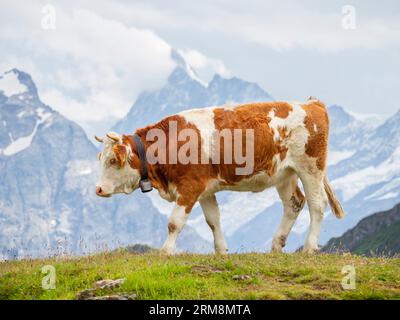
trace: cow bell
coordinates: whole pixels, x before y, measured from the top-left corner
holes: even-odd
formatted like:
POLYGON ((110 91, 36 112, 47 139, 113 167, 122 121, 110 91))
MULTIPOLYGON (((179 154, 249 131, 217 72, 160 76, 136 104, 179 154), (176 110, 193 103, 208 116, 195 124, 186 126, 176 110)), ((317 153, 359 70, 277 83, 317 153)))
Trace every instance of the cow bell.
POLYGON ((140 187, 142 192, 144 193, 152 191, 153 188, 152 185, 151 181, 147 179, 142 179, 144 180, 140 180, 140 187))

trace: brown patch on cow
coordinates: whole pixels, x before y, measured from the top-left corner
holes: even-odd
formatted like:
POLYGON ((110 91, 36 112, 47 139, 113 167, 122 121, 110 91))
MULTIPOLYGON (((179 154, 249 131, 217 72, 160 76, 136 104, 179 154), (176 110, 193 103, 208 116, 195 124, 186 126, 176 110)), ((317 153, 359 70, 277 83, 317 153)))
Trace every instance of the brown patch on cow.
POLYGON ((284 119, 288 117, 289 114, 293 109, 292 105, 286 102, 280 101, 276 101, 278 102, 262 102, 246 104, 239 105, 232 110, 234 111, 251 110, 257 112, 255 113, 261 114, 266 113, 267 117, 269 113, 271 111, 275 112, 274 113, 274 116, 284 119))
POLYGON ((297 186, 295 191, 291 197, 290 200, 292 204, 292 207, 293 211, 297 213, 301 211, 304 206, 305 201, 305 197, 299 187, 297 186))
MULTIPOLYGON (((236 173, 235 169, 241 166, 234 162, 234 157, 232 156, 233 164, 220 164, 217 169, 219 174, 226 182, 226 184, 234 184, 245 178, 262 171, 266 172, 268 175, 272 176, 276 173, 277 166, 276 159, 273 157, 278 154, 281 160, 285 159, 287 151, 285 144, 288 134, 287 128, 283 127, 278 129, 280 137, 279 141, 275 142, 273 129, 269 125, 271 119, 269 115, 272 110, 275 117, 286 118, 292 110, 292 106, 288 103, 284 102, 270 102, 266 103, 256 103, 240 105, 232 109, 218 108, 214 109, 214 124, 217 130, 221 131, 225 129, 231 130, 233 137, 233 129, 242 129, 242 151, 246 150, 246 142, 245 129, 254 129, 254 170, 252 174, 239 176, 236 173)), ((221 138, 220 158, 223 159, 224 149, 224 138, 221 138)))
POLYGON ((177 228, 177 226, 173 223, 169 222, 171 223, 168 223, 168 229, 169 233, 173 233, 177 228))
POLYGON ((309 134, 308 140, 304 150, 306 154, 311 157, 316 158, 316 165, 319 170, 324 170, 326 166, 327 150, 328 143, 329 125, 329 121, 327 112, 325 106, 322 102, 318 101, 307 103, 300 106, 305 110, 306 114, 304 122, 306 128, 309 134))
POLYGON ((282 246, 280 247, 285 247, 287 237, 283 235, 282 235, 280 236, 279 236, 278 240, 280 245, 282 246))
MULTIPOLYGON (((160 189, 164 192, 168 194, 168 182, 173 183, 176 188, 178 196, 176 200, 177 204, 185 207, 186 213, 189 213, 201 194, 205 189, 209 180, 216 177, 216 173, 212 171, 210 163, 205 164, 201 164, 201 136, 197 127, 191 123, 187 123, 183 117, 178 115, 168 117, 153 125, 137 130, 136 133, 141 139, 146 149, 157 141, 146 141, 147 132, 152 129, 159 129, 165 132, 167 137, 166 146, 166 163, 148 164, 149 178, 156 189, 160 189), (190 128, 196 131, 198 143, 197 148, 198 159, 197 160, 198 164, 189 163, 184 165, 179 163, 173 162, 168 151, 169 149, 178 150, 185 144, 190 141, 188 137, 185 141, 178 141, 175 139, 168 139, 169 128, 173 120, 176 122, 178 135, 181 130, 190 128)), ((131 135, 123 137, 130 143, 133 153, 130 165, 134 168, 141 168, 141 164, 138 155, 135 144, 131 135)), ((196 141, 191 141, 191 143, 196 143, 196 141)))
POLYGON ((114 144, 113 150, 115 158, 119 167, 123 167, 125 165, 127 154, 126 146, 122 144, 116 144, 115 146, 114 144))
POLYGON ((286 141, 288 137, 288 131, 286 127, 279 127, 278 130, 280 139, 279 140, 277 143, 277 147, 279 150, 280 160, 282 161, 285 159, 288 149, 284 144, 283 146, 283 141, 286 141))

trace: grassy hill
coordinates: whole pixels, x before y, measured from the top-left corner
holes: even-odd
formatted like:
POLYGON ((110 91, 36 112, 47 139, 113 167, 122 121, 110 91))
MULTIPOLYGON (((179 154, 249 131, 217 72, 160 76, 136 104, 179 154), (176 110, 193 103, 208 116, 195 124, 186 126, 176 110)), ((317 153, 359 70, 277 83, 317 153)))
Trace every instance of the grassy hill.
POLYGON ((323 249, 323 251, 328 252, 346 251, 356 254, 360 254, 370 256, 377 256, 381 255, 388 256, 400 255, 400 204, 398 204, 389 210, 373 214, 363 219, 353 228, 345 232, 342 236, 330 239, 323 249))
POLYGON ((141 254, 133 254, 125 250, 104 253, 86 257, 38 260, 9 261, 0 263, 0 299, 75 299, 78 292, 91 287, 96 280, 126 278, 120 288, 103 290, 96 295, 131 293, 136 293, 138 299, 400 299, 400 259, 374 258, 346 255, 321 254, 312 256, 300 253, 290 254, 233 254, 226 257, 218 257, 211 255, 179 255, 172 257, 162 257, 156 252, 141 254), (344 290, 340 284, 344 275, 341 272, 344 265, 354 265, 356 272, 356 290, 344 290), (44 265, 54 265, 56 272, 56 288, 52 290, 42 289, 42 279, 45 275, 40 271, 44 265), (246 275, 237 279, 238 275, 246 275))

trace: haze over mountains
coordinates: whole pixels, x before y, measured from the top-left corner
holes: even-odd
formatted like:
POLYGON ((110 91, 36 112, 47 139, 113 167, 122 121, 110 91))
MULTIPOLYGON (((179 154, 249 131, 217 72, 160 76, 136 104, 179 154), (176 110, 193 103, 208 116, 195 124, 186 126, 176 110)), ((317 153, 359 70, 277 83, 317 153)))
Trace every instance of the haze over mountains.
MULTIPOLYGON (((106 245, 111 248, 138 242, 159 246, 166 236, 167 221, 172 205, 160 198, 154 190, 149 196, 137 192, 129 196, 122 195, 108 199, 97 198, 94 193, 94 187, 97 176, 97 149, 81 128, 41 102, 32 79, 24 72, 15 69, 0 77, 0 258, 13 258, 27 255, 40 256, 66 249, 77 254, 98 249, 106 245)), ((348 215, 340 221, 327 212, 321 231, 321 245, 334 236, 339 236, 369 214, 392 207, 398 200, 400 188, 400 111, 384 122, 380 118, 357 119, 340 106, 330 106, 329 111, 331 123, 328 174, 348 215)), ((225 79, 217 75, 207 84, 203 83, 179 55, 173 51, 172 55, 177 65, 164 86, 155 92, 145 92, 140 95, 126 116, 111 129, 118 132, 129 133, 138 128, 154 122, 169 114, 196 107, 257 101, 273 100, 272 96, 257 85, 237 78, 225 79)), ((282 210, 276 191, 272 189, 257 193, 221 192, 217 196, 221 208, 222 224, 231 251, 262 251, 269 250, 271 238, 281 218, 282 210)), ((194 251, 212 251, 211 234, 197 205, 178 243, 180 249, 194 251)), ((308 226, 308 211, 304 209, 288 239, 287 250, 294 250, 302 245, 308 226)))

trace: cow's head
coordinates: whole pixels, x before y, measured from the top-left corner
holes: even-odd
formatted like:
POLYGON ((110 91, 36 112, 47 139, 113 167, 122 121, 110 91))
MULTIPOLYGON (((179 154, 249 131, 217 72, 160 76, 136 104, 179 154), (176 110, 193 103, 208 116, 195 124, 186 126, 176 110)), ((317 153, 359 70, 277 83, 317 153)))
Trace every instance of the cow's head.
POLYGON ((100 179, 96 185, 96 193, 98 196, 107 197, 117 193, 124 193, 129 194, 139 187, 140 175, 139 170, 131 166, 132 161, 132 157, 135 157, 131 149, 130 144, 123 142, 122 136, 112 132, 106 135, 106 138, 102 139, 95 137, 97 141, 102 142, 104 146, 103 151, 99 155, 99 160, 101 164, 101 174, 100 179))

